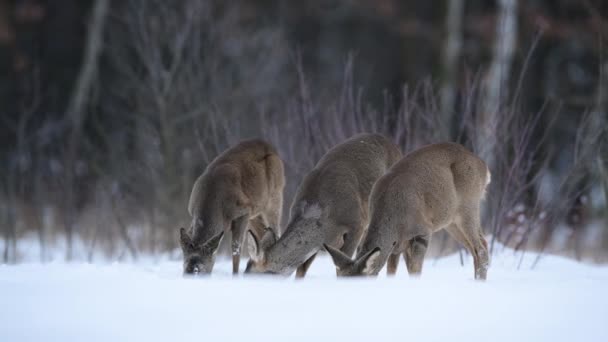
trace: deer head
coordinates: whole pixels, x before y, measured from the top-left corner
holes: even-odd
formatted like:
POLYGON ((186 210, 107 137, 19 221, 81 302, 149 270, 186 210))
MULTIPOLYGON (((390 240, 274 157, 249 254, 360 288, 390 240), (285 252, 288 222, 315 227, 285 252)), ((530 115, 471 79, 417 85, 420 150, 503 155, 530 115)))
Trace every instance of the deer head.
POLYGON ((215 257, 220 243, 223 237, 224 233, 223 231, 204 242, 196 243, 189 235, 184 228, 180 228, 180 244, 184 255, 183 272, 186 275, 202 275, 211 273, 215 261, 215 257))

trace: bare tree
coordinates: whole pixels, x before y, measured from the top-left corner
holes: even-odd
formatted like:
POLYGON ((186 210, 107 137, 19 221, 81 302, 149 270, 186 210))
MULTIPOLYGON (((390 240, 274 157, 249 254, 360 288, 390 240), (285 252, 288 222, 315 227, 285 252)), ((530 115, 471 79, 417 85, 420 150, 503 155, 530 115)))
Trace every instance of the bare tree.
MULTIPOLYGON (((245 138, 261 137, 274 143, 285 162, 288 183, 285 197, 288 202, 302 178, 328 149, 360 131, 390 134, 405 152, 434 141, 457 140, 481 155, 491 164, 492 177, 484 218, 485 226, 496 240, 516 248, 527 248, 533 233, 543 230, 549 240, 557 221, 564 220, 565 204, 593 184, 579 179, 589 177, 589 167, 597 167, 606 181, 606 151, 588 147, 606 134, 592 130, 603 125, 600 115, 586 117, 578 135, 575 161, 581 166, 571 169, 560 188, 562 202, 527 201, 547 167, 546 135, 554 127, 540 122, 541 115, 556 117, 552 107, 534 108, 529 115, 527 87, 535 87, 524 82, 524 75, 532 53, 525 59, 519 80, 512 81, 519 21, 528 20, 528 7, 516 0, 497 0, 498 16, 483 9, 482 22, 464 20, 465 0, 446 1, 445 25, 430 25, 420 20, 401 20, 395 6, 384 10, 393 13, 390 25, 394 32, 431 39, 433 48, 444 47, 440 88, 430 80, 404 86, 399 94, 385 93, 383 105, 377 81, 366 83, 375 71, 366 65, 370 58, 364 54, 362 66, 353 57, 340 55, 346 50, 328 46, 347 39, 327 37, 317 45, 292 46, 294 33, 286 9, 239 0, 237 5, 219 0, 188 0, 177 2, 158 0, 130 0, 122 2, 93 1, 83 61, 64 116, 35 122, 34 115, 3 119, 16 143, 6 167, 11 171, 0 182, 3 232, 5 239, 5 260, 16 260, 16 238, 37 224, 41 247, 46 239, 42 224, 25 222, 29 207, 47 208, 61 202, 65 224, 52 232, 68 239, 67 259, 73 256, 73 239, 82 238, 88 246, 90 259, 101 250, 108 255, 135 258, 143 253, 170 252, 176 245, 176 226, 188 219, 186 204, 193 181, 221 151, 245 138), (494 42, 492 56, 483 80, 473 79, 469 89, 461 90, 460 80, 469 81, 460 66, 471 57, 462 58, 464 33, 475 34, 494 26, 497 32, 476 40, 474 50, 485 56, 484 38, 494 42), (66 148, 57 155, 35 144, 48 126, 58 127, 59 142, 66 148), (32 155, 43 171, 20 174, 21 155, 32 155), (78 169, 85 161, 90 182, 81 185, 78 169), (527 220, 514 230, 508 220, 517 219, 520 207, 527 220), (262 10, 274 7, 281 16, 260 15, 262 10), (440 31, 432 26, 445 28, 446 34, 442 41, 440 31), (540 219, 541 212, 553 219, 540 219), (98 74, 98 65, 108 69, 98 74), (330 68, 331 77, 322 73, 330 68), (95 152, 85 157, 83 151, 95 152)), ((552 25, 547 31, 553 40, 575 36, 552 25)), ((331 14, 350 15, 349 5, 342 4, 331 14)), ((605 113, 605 100, 600 100, 593 112, 605 113)), ((42 209, 33 209, 37 221, 45 221, 42 209)), ((433 239, 452 250, 448 239, 433 239)), ((314 15, 328 16, 315 5, 314 15)), ((420 53, 421 66, 429 54, 420 53)), ((555 107, 559 107, 562 96, 556 96, 555 107)))
MULTIPOLYGON (((7 163, 6 177, 3 177, 2 184, 3 204, 1 209, 3 212, 4 222, 2 222, 4 229, 5 246, 3 256, 4 262, 17 262, 17 226, 19 218, 19 207, 24 201, 25 197, 24 190, 25 186, 28 181, 21 176, 32 167, 33 154, 32 141, 32 136, 29 128, 32 124, 36 112, 39 108, 40 102, 39 76, 37 72, 33 72, 30 78, 28 77, 27 85, 29 96, 28 101, 22 101, 19 105, 19 114, 16 120, 12 120, 7 116, 2 116, 3 124, 11 130, 16 138, 16 143, 15 148, 7 163)), ((42 231, 39 225, 39 235, 42 241, 42 231)))
MULTIPOLYGON (((164 249, 174 248, 176 242, 174 226, 186 218, 186 202, 194 180, 212 158, 229 146, 248 136, 257 135, 255 113, 260 110, 277 111, 278 95, 288 91, 288 83, 276 84, 286 79, 282 75, 288 56, 281 29, 271 25, 244 29, 239 24, 247 9, 227 6, 222 2, 190 0, 181 2, 130 0, 116 7, 109 44, 109 59, 118 77, 111 86, 109 100, 104 103, 104 111, 111 113, 122 113, 126 120, 123 129, 132 145, 132 149, 124 152, 136 156, 136 160, 123 160, 115 163, 121 191, 127 191, 141 199, 139 203, 149 222, 146 232, 147 247, 153 252, 159 245, 164 249), (132 187, 128 179, 139 179, 132 187)), ((109 146, 115 145, 111 132, 105 132, 109 146)))
POLYGON ((600 147, 599 152, 597 155, 597 162, 600 179, 603 189, 606 208, 604 209, 606 212, 606 216, 608 216, 608 129, 606 126, 606 117, 608 114, 608 99, 606 93, 606 87, 608 83, 608 61, 603 63, 600 69, 601 75, 597 95, 597 104, 595 110, 598 116, 599 122, 593 122, 599 127, 603 127, 598 143, 600 147))
POLYGON ((75 202, 75 190, 76 176, 75 171, 83 124, 87 111, 85 105, 96 77, 98 60, 102 47, 104 28, 106 20, 106 16, 109 9, 109 0, 96 0, 91 12, 91 20, 86 40, 86 44, 82 66, 66 111, 66 116, 72 125, 68 142, 65 163, 66 176, 63 182, 65 189, 64 214, 66 239, 67 239, 66 259, 71 261, 73 254, 73 233, 76 215, 75 202))

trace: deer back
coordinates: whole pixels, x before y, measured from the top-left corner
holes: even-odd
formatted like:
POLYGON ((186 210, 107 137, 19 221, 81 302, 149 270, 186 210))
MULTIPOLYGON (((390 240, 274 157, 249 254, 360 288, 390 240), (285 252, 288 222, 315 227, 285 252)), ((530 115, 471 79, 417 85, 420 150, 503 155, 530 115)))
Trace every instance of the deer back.
POLYGON ((362 230, 368 220, 368 200, 374 182, 385 173, 391 165, 399 159, 401 154, 397 146, 384 136, 376 134, 361 134, 351 138, 327 152, 300 184, 290 210, 290 219, 284 234, 266 250, 260 261, 263 265, 256 265, 259 272, 290 273, 322 247, 323 243, 336 244, 345 232, 361 235, 361 231, 353 232, 348 230, 362 230))
POLYGON ((225 221, 229 221, 247 213, 255 213, 268 204, 270 197, 282 192, 285 184, 284 170, 282 162, 273 146, 261 140, 248 140, 240 143, 222 153, 209 164, 205 171, 196 181, 193 187, 189 201, 188 210, 193 219, 193 233, 195 237, 201 236, 203 240, 219 232, 220 228, 224 228, 225 221), (201 225, 214 227, 198 232, 201 225))
POLYGON ((374 186, 370 199, 371 218, 367 233, 362 242, 355 261, 375 250, 379 253, 375 259, 376 263, 370 272, 376 274, 392 252, 404 250, 406 242, 419 236, 424 236, 444 228, 467 214, 478 215, 479 204, 484 195, 486 187, 490 180, 490 174, 485 162, 458 144, 450 143, 441 143, 426 146, 406 155, 387 172, 374 186))

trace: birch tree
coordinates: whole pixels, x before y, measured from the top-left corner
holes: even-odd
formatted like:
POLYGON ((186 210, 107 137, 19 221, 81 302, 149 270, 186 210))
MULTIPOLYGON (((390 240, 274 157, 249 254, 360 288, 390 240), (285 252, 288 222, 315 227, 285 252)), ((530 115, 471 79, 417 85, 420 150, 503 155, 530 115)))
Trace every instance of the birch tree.
POLYGON ((500 109, 508 95, 508 85, 512 68, 513 58, 516 50, 518 19, 518 0, 498 0, 498 17, 494 47, 493 48, 493 57, 483 84, 482 95, 479 114, 479 128, 477 146, 481 156, 488 164, 491 170, 494 163, 494 154, 496 130, 499 118, 498 117, 500 109))
POLYGON ((458 85, 458 62, 462 53, 463 37, 463 21, 465 5, 463 0, 449 0, 446 17, 446 39, 443 54, 443 79, 440 93, 442 120, 449 137, 453 137, 455 132, 453 118, 455 109, 458 85))

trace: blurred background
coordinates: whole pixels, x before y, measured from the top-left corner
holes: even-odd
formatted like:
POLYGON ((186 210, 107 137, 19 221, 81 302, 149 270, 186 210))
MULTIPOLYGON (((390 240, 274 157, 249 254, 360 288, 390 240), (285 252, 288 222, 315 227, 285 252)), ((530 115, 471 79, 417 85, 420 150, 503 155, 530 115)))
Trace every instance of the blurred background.
MULTIPOLYGON (((492 181, 484 207, 484 227, 494 251, 509 248, 559 254, 594 262, 608 262, 608 135, 607 131, 608 31, 608 2, 600 0, 314 0, 302 2, 273 0, 124 0, 0 0, 0 260, 5 263, 58 260, 132 260, 151 255, 181 256, 177 247, 177 227, 189 225, 187 203, 193 182, 217 154, 244 138, 261 137, 276 145, 286 165, 285 222, 296 185, 329 148, 357 132, 380 132, 395 138, 405 153, 425 144, 446 140, 460 142, 483 157, 492 169, 492 181)), ((432 257, 459 251, 459 247, 441 233, 433 239, 432 257)))

